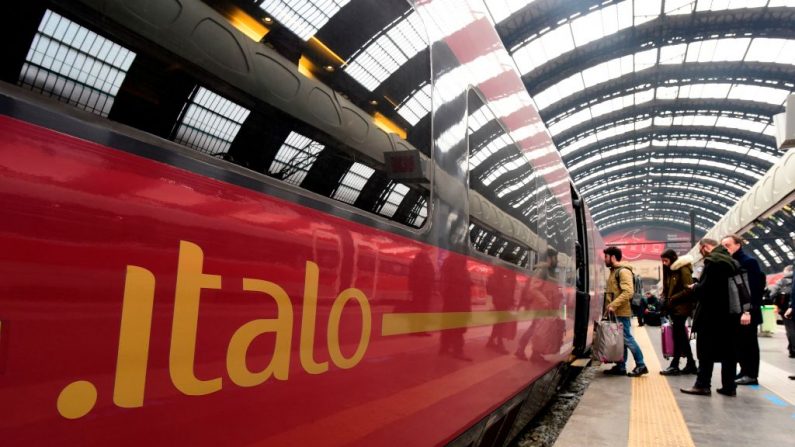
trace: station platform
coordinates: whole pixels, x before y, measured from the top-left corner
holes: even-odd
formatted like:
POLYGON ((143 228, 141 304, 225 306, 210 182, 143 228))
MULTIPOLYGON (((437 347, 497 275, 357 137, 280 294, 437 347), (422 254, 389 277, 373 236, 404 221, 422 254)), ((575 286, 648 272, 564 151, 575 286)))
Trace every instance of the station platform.
MULTIPOLYGON (((633 318, 633 333, 643 352, 650 374, 637 378, 611 376, 600 373, 613 365, 601 366, 555 444, 556 447, 649 446, 730 446, 753 445, 786 446, 795 443, 795 381, 787 378, 795 373, 795 359, 788 358, 784 327, 778 324, 772 337, 759 337, 761 358, 759 385, 738 386, 737 397, 727 397, 714 392, 720 385, 720 364, 715 365, 711 396, 696 396, 683 394, 678 389, 691 387, 695 381, 695 375, 663 376, 658 373, 670 363, 662 357, 660 327, 639 327, 633 318)), ((628 370, 635 365, 630 355, 628 370)), ((696 341, 691 341, 694 354, 696 341)))

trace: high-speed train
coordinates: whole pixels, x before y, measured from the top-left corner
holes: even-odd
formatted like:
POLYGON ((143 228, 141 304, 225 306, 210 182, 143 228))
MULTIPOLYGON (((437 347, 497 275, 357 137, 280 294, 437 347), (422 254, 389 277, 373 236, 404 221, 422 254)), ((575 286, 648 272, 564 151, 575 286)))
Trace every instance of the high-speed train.
POLYGON ((60 445, 475 446, 503 445, 550 398, 567 364, 590 348, 590 321, 600 314, 604 276, 600 237, 481 0, 252 1, 240 0, 30 0, 3 3, 6 20, 0 103, 0 439, 4 446, 60 445))

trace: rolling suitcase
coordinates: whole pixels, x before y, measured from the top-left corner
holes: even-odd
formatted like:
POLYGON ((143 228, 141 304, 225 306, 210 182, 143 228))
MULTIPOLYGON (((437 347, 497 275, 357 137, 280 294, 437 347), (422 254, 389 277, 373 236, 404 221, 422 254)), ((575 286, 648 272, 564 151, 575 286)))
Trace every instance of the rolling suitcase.
POLYGON ((669 321, 665 321, 661 326, 661 333, 662 349, 664 358, 668 359, 673 357, 674 351, 674 345, 672 325, 669 321))

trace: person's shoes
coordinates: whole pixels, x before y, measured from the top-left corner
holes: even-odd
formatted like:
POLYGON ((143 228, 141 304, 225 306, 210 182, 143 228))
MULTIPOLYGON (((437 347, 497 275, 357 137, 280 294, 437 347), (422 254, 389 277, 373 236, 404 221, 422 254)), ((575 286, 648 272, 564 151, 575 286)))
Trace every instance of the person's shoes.
POLYGON ((617 365, 607 370, 603 371, 604 374, 608 375, 625 376, 627 373, 625 368, 622 368, 617 365))
POLYGON ((747 376, 743 376, 738 379, 734 380, 737 385, 758 385, 759 381, 755 378, 752 378, 747 376))
POLYGON ((727 390, 724 388, 719 388, 715 390, 717 393, 730 397, 735 397, 736 395, 736 389, 731 390, 727 390))
POLYGON ((795 375, 791 375, 787 377, 790 379, 791 380, 795 380, 795 375))
POLYGON ((644 323, 640 323, 639 322, 638 327, 642 327, 646 325, 644 323))
POLYGON ((664 376, 673 376, 680 375, 682 372, 678 367, 670 366, 664 370, 660 371, 660 374, 664 376))
POLYGON ((632 371, 627 373, 627 376, 632 377, 638 377, 649 373, 648 369, 645 365, 643 366, 639 366, 635 367, 632 371))
POLYGON ((795 353, 791 352, 789 354, 789 358, 795 358, 795 353))
POLYGON ((687 365, 681 370, 681 374, 685 375, 688 374, 697 374, 698 370, 698 369, 695 363, 692 363, 687 365))
POLYGON ((708 388, 702 388, 694 386, 695 387, 693 387, 689 389, 680 389, 680 392, 687 394, 694 395, 710 396, 712 391, 708 388))

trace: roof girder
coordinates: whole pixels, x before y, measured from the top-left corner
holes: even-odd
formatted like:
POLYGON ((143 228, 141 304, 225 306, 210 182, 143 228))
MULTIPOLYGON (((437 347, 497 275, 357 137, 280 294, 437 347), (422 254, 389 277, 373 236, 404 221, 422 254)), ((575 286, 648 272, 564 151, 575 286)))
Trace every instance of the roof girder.
POLYGON ((566 114, 567 115, 576 112, 583 108, 605 100, 662 86, 667 87, 707 83, 731 83, 779 88, 789 90, 795 89, 795 66, 754 62, 742 63, 720 62, 688 63, 676 65, 659 65, 592 86, 559 101, 540 111, 542 117, 549 126, 566 114))
POLYGON ((685 15, 662 15, 656 19, 637 26, 628 28, 586 44, 545 63, 523 76, 531 96, 564 79, 591 66, 633 53, 642 48, 649 49, 670 44, 686 43, 720 37, 735 37, 739 34, 744 37, 759 37, 795 39, 795 8, 754 8, 741 10, 696 12, 685 15))
POLYGON ((704 126, 651 126, 647 128, 619 135, 584 146, 575 152, 563 155, 563 159, 570 165, 581 159, 584 159, 610 148, 628 144, 643 143, 657 138, 668 139, 675 139, 679 136, 686 136, 686 139, 711 140, 730 142, 750 142, 757 149, 775 156, 781 155, 775 149, 775 138, 739 129, 720 128, 704 126))
POLYGON ((598 165, 595 163, 586 167, 577 169, 570 168, 571 175, 576 178, 582 175, 586 176, 598 169, 604 169, 623 161, 641 160, 649 156, 653 155, 657 158, 669 158, 666 156, 672 154, 682 158, 707 159, 717 161, 725 160, 734 162, 739 165, 745 164, 749 167, 754 167, 766 172, 772 164, 762 160, 727 151, 710 148, 705 148, 674 146, 663 147, 657 146, 650 146, 644 148, 636 149, 631 152, 616 154, 606 158, 602 158, 598 165))
POLYGON ((636 121, 661 116, 703 115, 712 116, 725 116, 745 119, 756 117, 766 117, 766 120, 750 119, 750 121, 763 122, 770 125, 773 115, 783 112, 783 106, 775 106, 770 104, 758 102, 721 99, 706 99, 685 98, 673 100, 665 100, 657 99, 642 104, 624 108, 597 117, 579 124, 553 137, 557 146, 575 137, 586 136, 590 133, 608 129, 617 125, 625 124, 625 121, 636 121), (662 114, 658 112, 668 112, 662 114))

